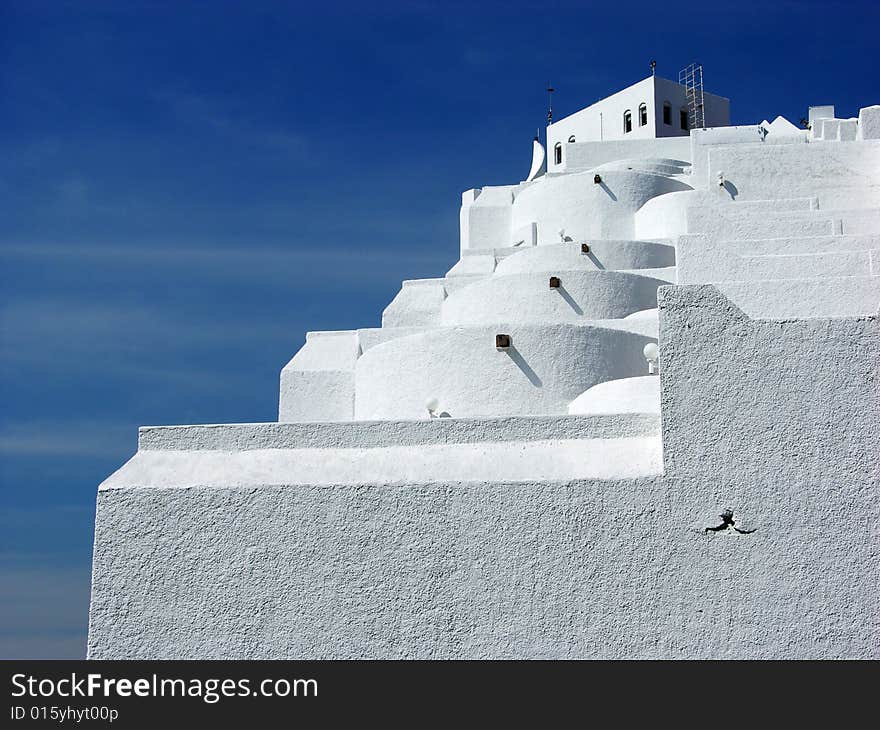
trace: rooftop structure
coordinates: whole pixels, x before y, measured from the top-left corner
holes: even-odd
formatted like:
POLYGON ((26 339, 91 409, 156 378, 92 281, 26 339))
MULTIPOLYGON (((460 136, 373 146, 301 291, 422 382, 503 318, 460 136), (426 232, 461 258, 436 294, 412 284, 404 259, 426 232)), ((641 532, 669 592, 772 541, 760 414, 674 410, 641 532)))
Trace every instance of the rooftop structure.
POLYGON ((141 428, 138 454, 99 487, 89 643, 92 658, 446 658, 876 657, 880 419, 877 367, 880 344, 880 105, 862 109, 857 119, 835 119, 833 107, 813 107, 808 131, 783 120, 731 127, 727 99, 704 94, 705 128, 681 130, 679 114, 687 103, 685 86, 653 76, 548 127, 549 164, 539 140, 523 182, 468 190, 462 195, 460 258, 443 276, 406 282, 382 314, 382 327, 312 334, 280 373, 279 423, 141 428))
POLYGON ((700 113, 699 119, 691 114, 689 101, 693 96, 686 85, 652 75, 581 110, 548 125, 547 132, 549 154, 548 171, 555 172, 566 168, 568 146, 576 143, 628 140, 643 140, 673 137, 687 137, 698 120, 700 128, 726 126, 730 123, 730 99, 708 93, 701 93, 698 104, 700 113))

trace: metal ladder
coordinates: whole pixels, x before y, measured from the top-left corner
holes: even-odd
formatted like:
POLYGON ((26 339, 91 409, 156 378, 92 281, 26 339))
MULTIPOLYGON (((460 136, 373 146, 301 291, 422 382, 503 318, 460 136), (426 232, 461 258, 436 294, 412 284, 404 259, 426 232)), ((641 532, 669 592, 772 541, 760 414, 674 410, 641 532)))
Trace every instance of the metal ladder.
POLYGON ((688 109, 688 121, 689 129, 705 128, 702 64, 692 63, 679 72, 679 83, 685 87, 686 100, 688 109))

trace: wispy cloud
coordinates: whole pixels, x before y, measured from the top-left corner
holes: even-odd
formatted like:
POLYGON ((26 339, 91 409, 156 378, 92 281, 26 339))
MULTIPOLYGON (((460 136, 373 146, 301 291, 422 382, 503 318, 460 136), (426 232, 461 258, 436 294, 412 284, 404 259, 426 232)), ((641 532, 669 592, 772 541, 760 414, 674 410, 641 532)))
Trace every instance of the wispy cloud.
MULTIPOLYGON (((92 420, 64 419, 60 420, 23 423, 17 422, 0 426, 0 454, 8 456, 52 456, 103 457, 126 448, 133 452, 136 448, 136 427, 127 422, 104 422, 92 420)), ((20 519, 21 515, 7 512, 3 517, 20 519)))
POLYGON ((90 584, 90 571, 87 565, 71 567, 56 567, 43 564, 39 567, 26 564, 25 556, 7 556, 0 565, 0 584, 5 588, 0 593, 0 658, 81 658, 85 654, 86 632, 90 584))
POLYGON ((335 276, 356 272, 361 279, 381 273, 383 265, 393 264, 403 267, 416 263, 437 264, 439 276, 443 266, 451 267, 450 251, 416 249, 409 251, 370 245, 359 246, 297 243, 273 248, 196 245, 191 244, 173 245, 149 242, 128 245, 92 243, 10 242, 0 244, 0 258, 11 258, 92 259, 107 265, 135 262, 167 265, 190 266, 228 271, 230 275, 256 275, 306 263, 333 261, 335 276))
MULTIPOLYGON (((54 352, 56 357, 76 351, 91 353, 92 360, 111 351, 135 354, 155 350, 157 346, 163 349, 177 349, 180 345, 193 346, 217 345, 231 342, 251 342, 269 337, 290 337, 289 328, 274 322, 195 320, 176 316, 172 308, 129 305, 114 303, 87 302, 76 298, 53 298, 49 299, 22 299, 11 302, 0 309, 0 328, 4 337, 0 349, 5 357, 12 358, 35 343, 43 345, 54 343, 62 348, 63 353, 54 352)), ((52 355, 50 351, 43 351, 46 356, 52 355)))
POLYGON ((171 307, 126 306, 120 303, 88 303, 73 297, 69 299, 19 300, 0 308, 0 357, 6 372, 27 367, 32 372, 53 372, 67 378, 86 372, 92 380, 109 374, 132 389, 145 382, 161 384, 164 390, 170 387, 205 391, 247 387, 245 375, 233 372, 223 363, 194 365, 190 357, 197 355, 207 359, 209 353, 247 350, 270 343, 291 342, 291 351, 302 336, 305 327, 291 327, 289 318, 223 321, 206 314, 183 318, 171 307))

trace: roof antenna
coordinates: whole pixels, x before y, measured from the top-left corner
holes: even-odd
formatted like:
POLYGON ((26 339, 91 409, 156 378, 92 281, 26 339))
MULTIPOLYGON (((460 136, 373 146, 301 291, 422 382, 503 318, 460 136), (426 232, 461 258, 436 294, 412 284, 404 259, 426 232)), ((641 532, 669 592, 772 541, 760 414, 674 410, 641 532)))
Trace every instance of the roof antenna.
POLYGON ((552 102, 552 96, 555 91, 549 81, 547 90, 549 97, 549 104, 547 118, 548 125, 552 124, 553 117, 552 102))
POLYGON ((652 74, 652 76, 655 76, 656 70, 656 60, 651 60, 650 63, 651 70, 652 74))

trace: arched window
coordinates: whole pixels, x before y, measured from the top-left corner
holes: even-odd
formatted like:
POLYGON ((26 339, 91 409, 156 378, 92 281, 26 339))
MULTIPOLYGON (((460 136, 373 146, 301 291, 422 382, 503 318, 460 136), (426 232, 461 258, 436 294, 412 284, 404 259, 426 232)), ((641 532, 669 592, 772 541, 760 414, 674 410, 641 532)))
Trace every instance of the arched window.
POLYGON ((624 111, 623 122, 623 132, 628 133, 632 131, 632 118, 630 110, 624 111))
POLYGON ((575 143, 576 141, 575 135, 571 135, 568 140, 569 143, 575 143))
POLYGON ((557 165, 562 163, 562 143, 557 143, 554 148, 554 160, 557 165))
POLYGON ((648 122, 648 118, 647 107, 645 103, 642 103, 639 107, 639 126, 646 126, 648 122))
POLYGON ((663 124, 671 126, 672 122, 671 121, 671 106, 670 102, 666 101, 663 104, 663 124))
POLYGON ((688 111, 685 107, 680 110, 680 126, 682 130, 689 130, 688 111))

